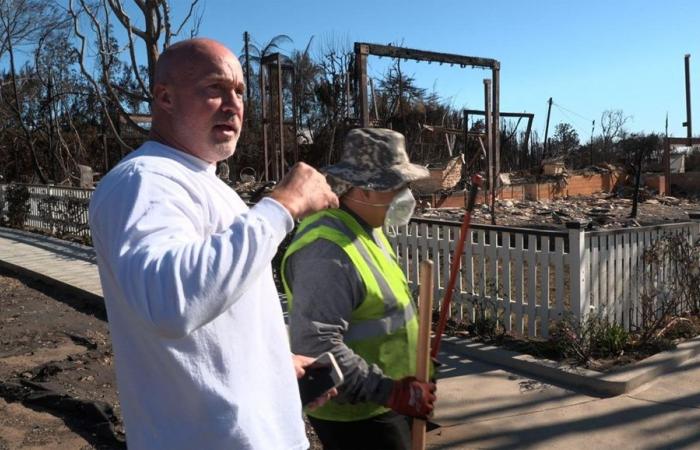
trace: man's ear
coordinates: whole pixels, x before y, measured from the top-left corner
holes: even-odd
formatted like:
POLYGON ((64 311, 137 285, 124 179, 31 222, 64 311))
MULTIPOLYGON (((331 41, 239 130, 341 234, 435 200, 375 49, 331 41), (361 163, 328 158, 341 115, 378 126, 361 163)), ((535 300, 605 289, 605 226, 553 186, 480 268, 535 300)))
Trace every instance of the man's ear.
POLYGON ((168 86, 161 83, 157 83, 154 88, 153 95, 154 103, 161 109, 169 113, 171 113, 174 107, 172 92, 168 86))

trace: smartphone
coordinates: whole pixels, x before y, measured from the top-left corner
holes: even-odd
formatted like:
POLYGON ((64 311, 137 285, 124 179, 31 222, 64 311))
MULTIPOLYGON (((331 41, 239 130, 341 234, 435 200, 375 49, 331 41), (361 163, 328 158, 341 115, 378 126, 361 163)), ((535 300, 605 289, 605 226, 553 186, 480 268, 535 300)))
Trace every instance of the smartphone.
POLYGON ((312 362, 309 366, 305 367, 305 373, 303 377, 298 380, 299 390, 302 403, 304 407, 318 398, 329 390, 342 384, 343 380, 343 376, 332 353, 326 352, 321 355, 312 362))

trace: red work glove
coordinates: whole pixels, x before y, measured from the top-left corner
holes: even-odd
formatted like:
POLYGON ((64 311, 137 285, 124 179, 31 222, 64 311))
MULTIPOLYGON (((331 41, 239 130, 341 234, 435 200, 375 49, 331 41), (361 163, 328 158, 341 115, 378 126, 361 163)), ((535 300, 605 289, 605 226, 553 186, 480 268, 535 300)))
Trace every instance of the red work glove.
POLYGON ((432 383, 418 381, 415 377, 410 376, 394 382, 393 388, 388 401, 387 406, 396 412, 403 415, 420 418, 425 418, 432 413, 434 408, 436 385, 432 383))

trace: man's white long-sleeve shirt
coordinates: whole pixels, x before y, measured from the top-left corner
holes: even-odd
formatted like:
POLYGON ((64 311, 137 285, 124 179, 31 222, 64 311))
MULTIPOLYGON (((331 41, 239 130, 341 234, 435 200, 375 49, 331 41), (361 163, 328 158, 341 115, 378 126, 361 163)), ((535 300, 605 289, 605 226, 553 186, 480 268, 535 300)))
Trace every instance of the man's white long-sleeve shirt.
POLYGON ((302 449, 308 447, 294 370, 280 304, 273 281, 270 263, 280 242, 293 226, 293 220, 283 206, 271 199, 264 199, 250 210, 231 189, 215 176, 215 166, 190 155, 149 140, 110 171, 99 184, 90 202, 90 224, 105 299, 115 357, 119 393, 129 449, 302 449))

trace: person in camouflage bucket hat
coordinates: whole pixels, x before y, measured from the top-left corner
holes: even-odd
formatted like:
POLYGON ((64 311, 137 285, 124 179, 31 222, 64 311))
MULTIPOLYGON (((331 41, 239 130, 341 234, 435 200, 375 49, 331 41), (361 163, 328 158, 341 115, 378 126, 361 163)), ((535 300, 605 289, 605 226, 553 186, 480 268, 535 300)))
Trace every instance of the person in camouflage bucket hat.
POLYGON ((295 236, 285 253, 280 271, 288 301, 290 342, 293 351, 316 356, 326 352, 333 354, 344 377, 337 399, 316 410, 306 413, 325 449, 355 450, 360 449, 407 450, 411 447, 409 417, 424 417, 431 412, 436 399, 434 383, 419 382, 414 376, 417 333, 415 310, 406 279, 382 227, 399 227, 410 220, 416 202, 407 186, 410 182, 429 176, 428 169, 409 162, 403 134, 387 129, 362 128, 351 130, 346 137, 340 162, 322 169, 340 200, 340 207, 309 216, 300 223, 295 236))
MULTIPOLYGON (((342 186, 344 183, 367 190, 383 192, 396 190, 410 182, 429 177, 429 172, 427 168, 410 162, 405 147, 405 139, 402 134, 392 130, 379 128, 359 128, 349 131, 345 139, 341 159, 338 163, 325 167, 322 171, 334 178, 335 183, 342 186)), ((348 186, 341 190, 347 190, 348 186)))

